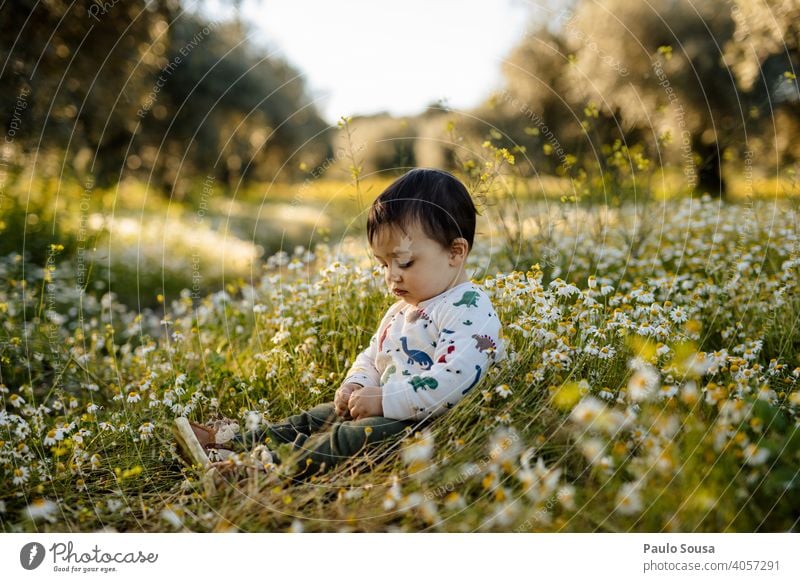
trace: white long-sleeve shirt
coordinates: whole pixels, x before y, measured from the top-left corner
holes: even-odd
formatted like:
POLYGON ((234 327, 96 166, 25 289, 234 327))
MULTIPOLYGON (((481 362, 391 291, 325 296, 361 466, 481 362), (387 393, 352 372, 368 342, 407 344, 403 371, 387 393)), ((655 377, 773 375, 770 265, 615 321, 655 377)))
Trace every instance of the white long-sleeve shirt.
POLYGON ((414 306, 400 300, 388 309, 366 349, 359 354, 347 374, 345 382, 382 387, 383 416, 403 420, 418 420, 442 414, 451 408, 483 378, 491 365, 505 357, 505 348, 501 333, 501 324, 488 296, 480 287, 471 282, 465 282, 414 306))

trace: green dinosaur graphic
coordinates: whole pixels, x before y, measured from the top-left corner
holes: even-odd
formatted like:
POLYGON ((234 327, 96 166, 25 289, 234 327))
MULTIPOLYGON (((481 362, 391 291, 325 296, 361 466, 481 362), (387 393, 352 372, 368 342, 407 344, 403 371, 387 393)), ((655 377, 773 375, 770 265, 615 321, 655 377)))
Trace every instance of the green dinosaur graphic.
POLYGON ((433 378, 429 377, 423 378, 419 376, 414 376, 409 381, 412 385, 415 392, 419 389, 423 389, 425 390, 429 389, 433 390, 438 387, 438 381, 433 378))
POLYGON ((461 299, 457 302, 452 305, 456 306, 465 305, 469 307, 477 307, 477 305, 479 294, 477 291, 465 291, 461 299))

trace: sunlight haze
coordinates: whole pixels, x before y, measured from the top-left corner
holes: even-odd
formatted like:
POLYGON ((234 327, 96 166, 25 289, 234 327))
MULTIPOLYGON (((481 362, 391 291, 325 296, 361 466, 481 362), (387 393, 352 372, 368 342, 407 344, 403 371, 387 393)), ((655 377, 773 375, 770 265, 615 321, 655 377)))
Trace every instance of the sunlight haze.
MULTIPOLYGON (((245 0, 242 10, 243 20, 264 32, 264 38, 250 37, 256 42, 276 51, 306 75, 309 91, 327 121, 334 122, 343 115, 366 114, 387 111, 396 115, 416 114, 432 103, 444 98, 450 107, 462 109, 476 106, 501 84, 501 61, 524 33, 531 5, 519 0, 410 0, 402 3, 370 2, 365 0, 286 2, 245 0)), ((230 15, 229 10, 221 10, 218 3, 211 3, 211 14, 230 15)))

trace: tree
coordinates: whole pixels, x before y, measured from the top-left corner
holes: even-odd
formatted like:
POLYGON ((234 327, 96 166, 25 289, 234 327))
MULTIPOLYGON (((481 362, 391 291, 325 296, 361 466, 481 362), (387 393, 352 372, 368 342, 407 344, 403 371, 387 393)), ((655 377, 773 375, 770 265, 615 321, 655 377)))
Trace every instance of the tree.
POLYGON ((763 128, 769 139, 769 144, 777 150, 778 162, 800 160, 800 144, 795 137, 800 131, 800 93, 796 76, 800 62, 800 0, 764 0, 757 2, 734 0, 731 12, 736 28, 732 39, 725 47, 725 59, 732 69, 741 88, 754 94, 757 105, 749 114, 753 118, 774 117, 773 123, 763 123, 763 128))
POLYGON ((610 114, 614 107, 621 116, 623 126, 645 128, 652 131, 651 145, 658 147, 657 139, 668 132, 675 137, 674 142, 681 151, 680 156, 689 188, 723 197, 726 188, 722 173, 722 149, 740 144, 745 131, 745 113, 749 108, 749 96, 738 90, 732 74, 722 61, 722 47, 733 37, 734 25, 729 9, 720 1, 693 3, 686 1, 658 0, 642 3, 619 0, 603 0, 599 2, 584 2, 578 5, 574 15, 565 25, 566 30, 574 30, 575 69, 590 74, 592 84, 581 82, 577 75, 573 75, 572 91, 585 99, 595 99, 610 114), (619 62, 628 74, 623 74, 611 62, 619 62))
POLYGON ((268 178, 296 153, 320 159, 330 147, 326 126, 306 94, 304 78, 288 64, 253 47, 239 23, 210 23, 197 14, 185 11, 178 1, 98 3, 87 0, 41 2, 18 0, 12 8, 3 7, 0 22, 0 45, 3 57, 0 72, 0 112, 13 134, 11 153, 3 157, 4 166, 24 165, 26 154, 39 160, 49 152, 60 158, 33 168, 37 173, 73 171, 90 174, 101 185, 108 185, 131 173, 152 180, 182 195, 199 172, 234 183, 241 178, 268 178))
MULTIPOLYGON (((518 155, 517 165, 522 172, 541 171, 566 175, 574 169, 572 158, 580 157, 584 165, 594 165, 602 173, 608 169, 602 146, 619 140, 623 142, 639 139, 641 135, 639 128, 633 124, 621 125, 624 121, 615 103, 608 103, 603 114, 596 107, 604 103, 602 98, 576 89, 578 85, 595 85, 594 69, 584 70, 577 68, 575 51, 584 35, 574 29, 574 25, 564 26, 573 15, 572 11, 563 10, 545 24, 532 28, 504 61, 503 70, 505 88, 494 95, 479 111, 480 117, 509 137, 510 142, 501 144, 511 148, 515 146, 524 148, 524 155, 518 155), (526 169, 525 159, 534 167, 526 169)), ((609 64, 619 67, 619 62, 609 64)))
POLYGON ((545 120, 565 150, 599 146, 615 139, 647 143, 649 158, 678 162, 683 167, 688 189, 724 197, 726 186, 722 169, 723 158, 749 155, 761 145, 776 145, 781 159, 797 159, 800 149, 793 137, 798 129, 798 90, 793 71, 797 70, 800 17, 800 0, 767 0, 763 2, 709 0, 701 3, 684 0, 651 0, 645 3, 622 0, 577 1, 545 25, 532 30, 509 56, 504 72, 508 86, 497 122, 510 130, 531 125, 526 112, 507 107, 510 93, 545 120), (584 107, 593 112, 590 133, 579 115, 584 107), (765 117, 774 114, 782 123, 765 123, 765 117))
POLYGON ((12 7, 4 7, 0 25, 0 43, 3 57, 0 72, 0 114, 9 126, 19 114, 20 98, 24 101, 24 115, 14 133, 14 161, 22 163, 20 156, 52 149, 92 152, 90 156, 83 156, 90 164, 93 172, 106 177, 118 172, 122 158, 121 151, 131 134, 139 101, 147 94, 158 67, 157 54, 167 49, 167 22, 178 7, 176 2, 153 3, 137 1, 104 6, 87 0, 40 2, 32 0, 17 0, 12 7))
POLYGON ((237 23, 216 24, 206 22, 195 15, 185 15, 170 25, 171 45, 162 62, 163 86, 154 99, 145 102, 141 136, 137 136, 136 145, 143 158, 180 197, 186 189, 181 176, 190 178, 199 172, 213 175, 234 185, 241 178, 269 179, 278 171, 290 176, 300 163, 283 164, 299 151, 310 152, 310 165, 323 157, 330 140, 326 125, 306 94, 305 80, 300 73, 281 59, 264 54, 250 46, 245 33, 237 23), (151 150, 154 145, 161 149, 155 156, 151 150))

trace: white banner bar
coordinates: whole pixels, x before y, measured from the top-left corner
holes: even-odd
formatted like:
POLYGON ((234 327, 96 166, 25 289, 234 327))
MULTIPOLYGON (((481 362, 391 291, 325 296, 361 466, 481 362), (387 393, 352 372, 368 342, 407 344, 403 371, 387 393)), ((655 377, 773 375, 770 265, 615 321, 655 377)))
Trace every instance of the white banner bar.
POLYGON ((242 579, 267 580, 391 581, 431 580, 439 574, 447 579, 488 580, 515 575, 523 580, 541 580, 548 576, 560 580, 586 579, 624 581, 637 580, 702 581, 715 580, 748 581, 753 580, 800 581, 800 534, 445 534, 96 534, 3 534, 0 538, 0 565, 3 581, 79 580, 90 579, 116 582, 149 580, 223 582, 242 579))

